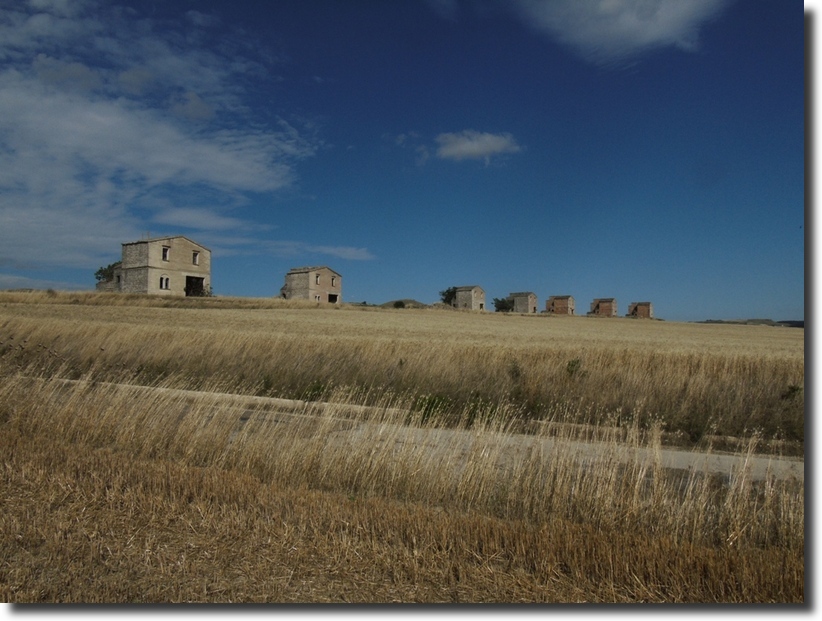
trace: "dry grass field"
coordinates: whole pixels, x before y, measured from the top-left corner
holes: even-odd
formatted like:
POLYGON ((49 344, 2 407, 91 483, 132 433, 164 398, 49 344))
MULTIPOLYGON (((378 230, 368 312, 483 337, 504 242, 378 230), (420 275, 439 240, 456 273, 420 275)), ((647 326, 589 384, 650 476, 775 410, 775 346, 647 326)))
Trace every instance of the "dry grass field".
POLYGON ((359 307, 325 308, 276 300, 165 300, 147 296, 0 292, 0 450, 4 456, 0 497, 0 599, 16 602, 789 602, 804 602, 804 480, 752 477, 746 456, 804 456, 804 330, 759 326, 687 324, 639 320, 518 316, 437 310, 389 310, 359 307), (726 476, 662 468, 660 452, 668 444, 695 450, 735 450, 741 464, 726 476), (230 404, 216 393, 300 400, 282 409, 230 404), (532 446, 513 455, 501 438, 552 438, 551 451, 532 446), (574 448, 582 441, 597 440, 602 448, 593 459, 579 460, 574 448), (128 385, 197 391, 183 399, 173 389, 134 394, 128 385), (449 444, 455 430, 471 437, 468 446, 449 444), (632 462, 616 458, 627 450, 638 455, 632 462))

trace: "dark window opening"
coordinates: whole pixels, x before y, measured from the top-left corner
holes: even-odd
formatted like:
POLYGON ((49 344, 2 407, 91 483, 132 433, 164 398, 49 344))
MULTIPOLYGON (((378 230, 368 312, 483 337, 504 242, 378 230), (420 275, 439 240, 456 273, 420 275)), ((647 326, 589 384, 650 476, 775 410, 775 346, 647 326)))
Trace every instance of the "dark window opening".
POLYGON ((338 302, 338 295, 336 294, 328 294, 328 302, 330 303, 334 303, 334 304, 338 302))

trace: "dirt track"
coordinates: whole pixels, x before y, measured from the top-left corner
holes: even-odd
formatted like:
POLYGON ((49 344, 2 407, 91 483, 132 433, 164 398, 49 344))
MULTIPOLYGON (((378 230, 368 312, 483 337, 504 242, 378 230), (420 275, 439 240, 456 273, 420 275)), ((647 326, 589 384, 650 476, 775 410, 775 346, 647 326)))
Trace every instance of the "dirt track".
MULTIPOLYGON (((364 422, 353 415, 384 413, 404 414, 402 410, 388 411, 384 408, 355 405, 345 405, 251 396, 118 384, 109 384, 120 390, 141 394, 160 392, 179 401, 181 410, 194 400, 208 399, 220 413, 236 415, 239 425, 253 416, 274 417, 279 424, 288 425, 296 420, 319 416, 329 409, 352 418, 340 416, 340 427, 332 433, 334 442, 351 443, 370 441, 377 444, 383 441, 393 442, 396 448, 406 443, 427 444, 432 451, 454 451, 453 462, 458 465, 460 454, 465 455, 480 447, 503 463, 534 449, 546 452, 561 450, 572 458, 592 462, 606 453, 616 461, 650 463, 658 459, 664 468, 731 476, 747 468, 751 480, 763 480, 769 474, 777 479, 793 479, 804 482, 804 459, 755 455, 712 453, 665 448, 656 451, 608 442, 559 440, 536 435, 479 433, 470 430, 426 429, 400 426, 393 423, 364 422)), ((78 384, 72 380, 57 380, 69 385, 78 384)))

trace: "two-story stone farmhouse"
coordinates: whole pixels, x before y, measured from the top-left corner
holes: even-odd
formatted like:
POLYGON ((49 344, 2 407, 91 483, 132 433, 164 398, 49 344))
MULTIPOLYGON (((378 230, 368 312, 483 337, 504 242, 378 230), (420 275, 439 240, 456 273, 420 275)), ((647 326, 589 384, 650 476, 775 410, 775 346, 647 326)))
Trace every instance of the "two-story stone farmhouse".
POLYGON ((547 299, 545 312, 549 314, 560 315, 575 315, 575 301, 572 295, 562 295, 560 296, 551 296, 547 299))
POLYGON ((519 313, 537 313, 537 296, 532 292, 516 292, 509 294, 508 298, 512 303, 512 312, 519 313))
POLYGON ((177 296, 203 296, 211 290, 211 250, 183 236, 169 236, 123 243, 121 265, 114 270, 112 280, 97 283, 97 290, 130 293, 138 293, 177 296))
POLYGON ((285 299, 302 299, 331 304, 341 304, 342 296, 341 275, 327 266, 307 267, 292 268, 285 276, 285 283, 280 290, 281 297, 285 299))
POLYGON ((628 314, 625 316, 638 318, 653 319, 653 307, 651 302, 632 302, 629 306, 628 314))
POLYGON ((455 295, 452 302, 452 306, 459 309, 478 310, 482 311, 485 310, 485 292, 480 286, 464 286, 455 288, 455 295))
POLYGON ((617 316, 617 300, 614 298, 600 298, 592 301, 588 315, 594 316, 613 317, 617 316))

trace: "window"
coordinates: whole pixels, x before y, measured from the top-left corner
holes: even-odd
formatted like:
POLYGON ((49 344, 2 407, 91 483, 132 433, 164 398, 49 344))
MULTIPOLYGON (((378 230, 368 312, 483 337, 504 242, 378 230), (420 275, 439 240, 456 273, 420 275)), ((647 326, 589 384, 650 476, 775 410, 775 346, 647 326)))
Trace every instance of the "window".
POLYGON ((317 302, 321 302, 321 296, 319 295, 315 295, 315 301, 317 302))
POLYGON ((163 246, 162 251, 162 260, 165 261, 169 261, 170 247, 166 246, 163 246))
POLYGON ((199 257, 200 253, 197 251, 193 251, 192 257, 192 261, 194 265, 199 265, 199 257))
POLYGON ((169 277, 165 276, 161 276, 160 279, 160 289, 167 290, 170 288, 169 285, 169 277))
POLYGON ((318 285, 320 284, 320 276, 321 275, 317 274, 315 276, 315 284, 318 285))
POLYGON ((336 286, 336 278, 337 277, 333 276, 331 278, 331 285, 332 287, 336 286))

